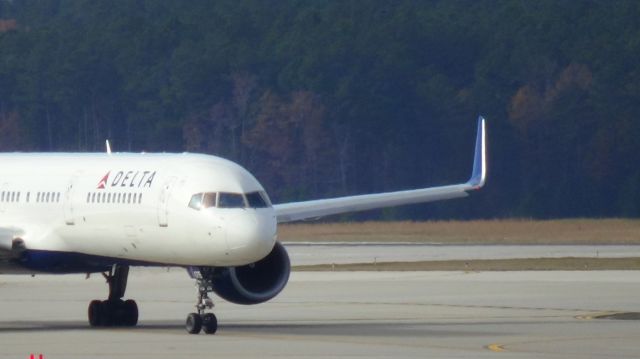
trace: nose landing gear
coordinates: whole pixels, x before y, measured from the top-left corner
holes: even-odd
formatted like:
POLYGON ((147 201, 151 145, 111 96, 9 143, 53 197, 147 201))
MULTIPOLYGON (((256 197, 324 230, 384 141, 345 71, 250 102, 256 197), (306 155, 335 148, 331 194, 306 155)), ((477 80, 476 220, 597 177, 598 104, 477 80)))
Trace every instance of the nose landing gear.
POLYGON ((198 301, 195 306, 197 310, 197 313, 190 313, 187 317, 185 327, 188 333, 193 334, 197 334, 203 331, 207 334, 215 334, 218 326, 216 316, 212 313, 205 313, 205 309, 212 309, 214 306, 212 299, 207 294, 213 290, 212 285, 214 274, 214 269, 208 268, 200 268, 198 269, 190 269, 190 275, 196 279, 196 286, 198 290, 198 301))
POLYGON ((109 296, 107 300, 94 300, 89 304, 88 311, 89 324, 93 327, 122 326, 126 326, 131 327, 136 325, 138 321, 138 308, 136 302, 132 300, 123 300, 126 288, 129 269, 129 266, 123 265, 114 265, 108 274, 103 274, 109 286, 109 296))

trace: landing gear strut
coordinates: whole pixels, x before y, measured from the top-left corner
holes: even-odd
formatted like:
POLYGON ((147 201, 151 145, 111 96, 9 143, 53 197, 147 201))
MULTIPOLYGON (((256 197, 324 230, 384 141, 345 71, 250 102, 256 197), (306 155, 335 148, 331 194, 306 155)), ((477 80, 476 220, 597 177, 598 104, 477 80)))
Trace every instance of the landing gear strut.
POLYGON ((211 309, 214 305, 212 300, 207 294, 213 290, 212 285, 215 273, 214 269, 210 268, 200 268, 196 269, 191 269, 190 272, 191 276, 196 279, 196 286, 198 290, 198 300, 195 306, 197 310, 197 313, 190 313, 187 317, 185 326, 187 331, 191 334, 198 334, 201 330, 208 334, 214 334, 217 330, 217 317, 212 313, 205 313, 205 309, 211 309))
POLYGON ((131 327, 136 325, 138 321, 138 308, 136 302, 132 300, 123 300, 127 284, 129 266, 115 264, 107 274, 103 274, 109 286, 109 296, 107 300, 94 300, 89 304, 88 311, 88 316, 89 322, 92 327, 122 326, 127 326, 131 327))

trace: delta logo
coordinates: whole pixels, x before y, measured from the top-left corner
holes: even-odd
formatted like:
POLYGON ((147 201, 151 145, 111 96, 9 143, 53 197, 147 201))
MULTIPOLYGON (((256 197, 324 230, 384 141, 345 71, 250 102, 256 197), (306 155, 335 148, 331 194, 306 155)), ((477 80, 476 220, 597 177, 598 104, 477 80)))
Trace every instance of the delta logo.
POLYGON ((116 175, 111 176, 112 171, 108 171, 102 178, 97 185, 97 189, 105 189, 109 187, 148 188, 152 186, 157 171, 119 171, 114 174, 116 175))
POLYGON ((100 181, 98 184, 97 189, 105 189, 106 184, 108 180, 109 174, 110 176, 110 170, 100 181))

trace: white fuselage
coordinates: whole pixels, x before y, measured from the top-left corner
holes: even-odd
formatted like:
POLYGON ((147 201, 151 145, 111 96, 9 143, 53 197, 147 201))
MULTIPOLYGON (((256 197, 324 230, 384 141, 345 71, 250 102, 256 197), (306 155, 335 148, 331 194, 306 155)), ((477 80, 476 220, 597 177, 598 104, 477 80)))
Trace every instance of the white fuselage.
POLYGON ((22 240, 26 249, 36 251, 71 253, 120 259, 152 264, 207 266, 236 266, 254 262, 266 256, 274 246, 277 226, 276 215, 262 187, 252 175, 237 164, 214 156, 189 154, 14 154, 0 154, 0 227, 14 229, 13 240, 22 240), (193 196, 200 193, 244 194, 245 206, 190 206, 193 196), (267 205, 255 208, 247 204, 246 194, 260 192, 267 205))

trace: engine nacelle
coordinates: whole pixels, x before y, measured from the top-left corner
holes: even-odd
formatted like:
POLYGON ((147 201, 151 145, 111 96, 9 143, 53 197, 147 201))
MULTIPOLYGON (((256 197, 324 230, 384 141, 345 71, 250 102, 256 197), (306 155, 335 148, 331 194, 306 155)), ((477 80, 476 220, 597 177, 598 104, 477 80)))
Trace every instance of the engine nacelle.
POLYGON ((243 266, 237 267, 229 267, 224 269, 221 276, 213 282, 213 291, 218 295, 228 301, 238 304, 257 304, 270 300, 282 291, 287 284, 291 270, 289 257, 283 245, 277 242, 269 255, 257 262, 243 266))

